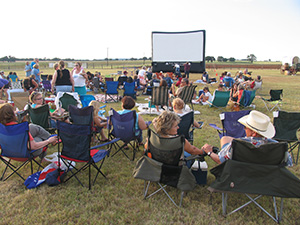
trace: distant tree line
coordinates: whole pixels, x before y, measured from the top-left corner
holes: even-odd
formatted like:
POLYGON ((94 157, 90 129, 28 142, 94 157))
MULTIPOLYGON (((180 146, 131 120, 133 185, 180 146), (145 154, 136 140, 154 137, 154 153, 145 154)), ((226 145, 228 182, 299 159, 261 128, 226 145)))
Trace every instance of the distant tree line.
MULTIPOLYGON (((74 60, 83 61, 111 61, 128 60, 132 61, 139 60, 152 60, 152 58, 151 57, 147 58, 148 57, 138 58, 118 58, 112 59, 108 58, 102 59, 95 59, 91 60, 85 59, 64 58, 57 58, 59 57, 52 58, 48 58, 44 57, 46 58, 39 58, 40 61, 57 61, 61 60, 68 61, 76 61, 74 60)), ((5 56, 0 58, 0 61, 7 62, 24 61, 33 61, 34 58, 17 58, 13 56, 5 56)))

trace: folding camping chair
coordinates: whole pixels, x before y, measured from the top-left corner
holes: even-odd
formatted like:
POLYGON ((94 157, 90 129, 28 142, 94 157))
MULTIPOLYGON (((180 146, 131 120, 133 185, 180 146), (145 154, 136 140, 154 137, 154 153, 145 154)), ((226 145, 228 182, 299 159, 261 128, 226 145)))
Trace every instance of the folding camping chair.
POLYGON ((160 86, 162 87, 153 87, 151 99, 149 108, 151 114, 151 107, 154 106, 167 106, 168 109, 169 101, 168 87, 160 86))
POLYGON ((27 103, 28 105, 28 99, 29 97, 28 92, 21 91, 23 92, 12 92, 10 93, 10 97, 13 102, 15 107, 19 109, 23 109, 24 108, 27 103))
MULTIPOLYGON (((180 135, 184 135, 185 138, 192 144, 193 144, 193 133, 196 127, 193 126, 194 122, 194 111, 191 111, 180 117, 181 119, 179 125, 178 123, 179 128, 177 132, 180 135)), ((201 129, 203 125, 203 122, 197 122, 200 124, 200 128, 196 128, 198 129, 201 129)))
POLYGON ((47 94, 47 92, 51 92, 52 87, 51 86, 51 81, 47 80, 42 80, 43 89, 47 94))
POLYGON ((274 117, 273 123, 275 127, 276 133, 274 137, 275 140, 282 142, 287 142, 289 146, 288 150, 291 154, 293 159, 293 161, 296 165, 298 163, 300 147, 300 142, 298 138, 297 137, 297 131, 299 130, 300 126, 300 113, 298 112, 297 112, 296 112, 275 111, 274 113, 273 111, 273 119, 274 117), (295 157, 293 150, 297 148, 298 146, 298 151, 295 157))
POLYGON ((218 107, 216 108, 222 107, 226 107, 228 102, 230 98, 230 91, 219 91, 217 90, 214 92, 215 94, 212 102, 207 101, 211 108, 212 106, 214 107, 218 107))
POLYGON ((74 105, 78 107, 81 107, 81 104, 79 96, 77 92, 58 92, 55 100, 55 104, 57 109, 60 108, 64 108, 67 112, 68 110, 69 105, 74 105))
POLYGON ((272 90, 271 88, 269 95, 270 93, 270 99, 266 99, 262 97, 261 98, 263 101, 268 111, 271 111, 276 108, 279 110, 280 110, 279 104, 283 103, 282 102, 282 99, 281 99, 283 95, 283 89, 276 90, 272 90))
MULTIPOLYGON (((37 151, 30 149, 29 140, 29 129, 28 122, 24 122, 19 124, 11 125, 6 126, 0 123, 0 144, 1 150, 0 159, 6 166, 2 175, 0 179, 4 181, 11 177, 12 175, 16 174, 25 181, 25 179, 19 172, 20 169, 25 167, 30 162, 31 174, 33 174, 33 163, 35 163, 39 166, 38 169, 44 167, 34 159, 38 156, 33 154, 37 151), (12 161, 22 162, 21 165, 13 165, 12 161), (12 173, 5 177, 8 168, 12 170, 12 173)), ((46 150, 46 148, 43 149, 46 150)))
POLYGON ((220 138, 220 139, 224 136, 228 136, 236 138, 245 137, 246 135, 244 128, 244 126, 238 122, 239 119, 244 116, 249 114, 250 112, 250 110, 246 110, 242 111, 224 112, 223 112, 220 114, 219 114, 221 122, 222 122, 222 128, 219 127, 215 124, 210 123, 209 125, 215 129, 216 129, 220 138))
POLYGON ((183 100, 185 104, 190 104, 192 109, 193 110, 194 110, 192 101, 195 93, 195 90, 197 86, 195 85, 190 85, 192 86, 187 86, 183 87, 183 88, 178 97, 182 99, 183 100))
POLYGON ((110 99, 114 101, 112 102, 118 102, 119 98, 118 91, 118 81, 107 81, 106 83, 105 98, 105 102, 107 102, 107 97, 108 95, 110 99), (117 99, 115 100, 113 96, 111 95, 117 95, 117 99))
POLYGON ((46 104, 40 107, 34 108, 33 109, 29 103, 28 106, 28 111, 31 122, 35 124, 39 125, 51 133, 55 133, 55 130, 57 130, 53 127, 51 127, 50 117, 49 106, 50 105, 46 104))
POLYGON ((190 191, 194 189, 196 185, 196 181, 194 176, 185 164, 184 161, 181 166, 181 159, 183 155, 185 138, 182 135, 171 138, 164 138, 160 137, 150 129, 148 131, 148 148, 145 155, 140 158, 135 167, 133 174, 134 178, 136 178, 144 180, 144 197, 145 199, 149 198, 157 193, 162 190, 165 193, 175 206, 181 206, 183 197, 185 191, 190 191), (171 196, 167 191, 167 186, 178 188, 181 192, 179 204, 176 204, 175 200, 171 196), (150 187, 151 182, 156 182, 159 186, 157 190, 148 195, 148 191, 150 187))
POLYGON ((115 143, 114 146, 116 148, 116 152, 112 155, 112 157, 121 151, 129 160, 130 158, 126 152, 129 150, 125 150, 126 146, 130 145, 133 151, 132 161, 134 161, 136 152, 139 148, 139 143, 138 139, 141 134, 142 136, 142 131, 137 131, 136 128, 136 122, 137 118, 136 115, 136 111, 134 110, 124 114, 120 114, 113 109, 111 108, 110 112, 109 113, 110 117, 109 120, 109 128, 108 126, 109 134, 109 138, 112 139, 119 138, 123 143, 121 146, 119 143, 115 143))
POLYGON ((134 82, 130 83, 126 82, 124 84, 124 92, 123 96, 130 96, 134 99, 136 99, 135 83, 134 82))
POLYGON ((255 97, 256 91, 257 90, 251 90, 253 91, 248 90, 244 90, 240 99, 238 103, 239 103, 239 105, 243 107, 247 107, 251 106, 252 103, 255 97))
POLYGON ((94 77, 92 80, 93 85, 94 89, 94 93, 96 93, 101 90, 104 92, 105 91, 105 87, 104 83, 100 82, 99 78, 98 77, 94 77))
POLYGON ((216 179, 209 188, 210 191, 215 192, 222 192, 222 201, 223 215, 227 216, 243 208, 253 202, 257 206, 261 209, 276 222, 279 223, 282 217, 283 205, 283 198, 300 198, 300 180, 285 167, 286 164, 285 159, 288 147, 287 143, 269 143, 261 145, 257 147, 248 142, 236 139, 234 139, 232 143, 233 152, 232 159, 228 160, 212 169, 209 171, 215 175, 216 179), (251 200, 229 213, 227 213, 227 194, 230 192, 234 192, 243 193, 251 200), (272 215, 260 204, 256 201, 263 195, 272 196, 275 212, 275 216, 272 215), (275 197, 281 197, 280 211, 278 216, 277 210, 276 199, 275 197), (259 195, 256 197, 251 197, 250 194, 259 195))
POLYGON ((101 170, 106 157, 110 153, 109 145, 119 140, 117 139, 113 140, 110 142, 91 147, 90 148, 91 136, 91 125, 79 125, 66 123, 59 121, 57 122, 58 134, 59 137, 62 141, 62 148, 60 143, 58 143, 58 153, 59 159, 61 159, 67 167, 67 171, 71 171, 71 175, 63 182, 66 182, 70 179, 74 177, 82 186, 84 186, 77 175, 79 172, 83 171, 88 168, 89 170, 89 189, 91 189, 91 165, 95 168, 97 172, 94 179, 93 184, 94 184, 99 174, 106 178, 104 174, 101 170), (73 162, 77 162, 75 167, 73 162), (79 163, 84 163, 80 167, 79 163), (96 164, 99 163, 99 166, 96 164))
POLYGON ((80 100, 82 104, 82 107, 86 107, 89 106, 89 103, 94 100, 96 100, 96 98, 92 95, 80 95, 80 100))

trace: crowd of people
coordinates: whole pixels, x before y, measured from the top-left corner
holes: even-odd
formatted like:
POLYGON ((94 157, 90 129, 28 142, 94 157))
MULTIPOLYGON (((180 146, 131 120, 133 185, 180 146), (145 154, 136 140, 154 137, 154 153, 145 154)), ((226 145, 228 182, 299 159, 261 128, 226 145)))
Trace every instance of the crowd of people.
MULTIPOLYGON (((185 106, 183 100, 179 97, 184 87, 193 84, 189 79, 190 62, 187 62, 184 66, 184 74, 181 74, 176 65, 174 67, 175 73, 153 73, 150 68, 143 67, 134 75, 124 71, 118 78, 119 88, 122 88, 125 82, 131 83, 134 82, 137 89, 142 89, 146 95, 148 87, 157 87, 164 86, 169 89, 171 111, 165 111, 152 121, 153 127, 157 134, 165 138, 170 138, 177 135, 178 125, 182 116, 187 112, 183 110, 185 106)), ((70 71, 66 69, 64 61, 60 61, 54 64, 54 73, 51 80, 52 88, 52 92, 76 92, 80 95, 85 95, 87 92, 87 88, 94 89, 94 80, 98 79, 98 85, 106 86, 100 72, 93 73, 85 71, 80 62, 76 62, 74 68, 70 71)), ((277 142, 271 139, 275 134, 275 130, 268 116, 256 110, 252 110, 249 115, 245 116, 237 121, 245 126, 246 137, 241 139, 258 146, 270 142, 277 142)), ((262 82, 261 76, 257 76, 255 80, 251 78, 251 74, 247 71, 239 71, 233 79, 230 72, 224 72, 220 77, 220 82, 217 90, 220 91, 230 90, 230 101, 234 103, 239 101, 241 94, 244 89, 254 89, 257 82, 262 82)), ((45 104, 43 95, 38 90, 40 83, 40 76, 42 72, 39 69, 39 62, 37 58, 30 65, 27 61, 25 67, 26 77, 23 81, 23 88, 30 93, 29 101, 32 108, 38 108, 45 104)), ((184 150, 189 154, 200 155, 208 155, 214 161, 219 164, 232 158, 232 148, 231 143, 234 138, 225 136, 220 141, 220 153, 213 152, 213 146, 207 143, 200 148, 191 144, 188 140, 185 140, 184 150)), ((32 148, 41 150, 41 148, 51 143, 57 143, 56 137, 50 137, 50 134, 38 125, 30 124, 30 143, 32 148)), ((104 129, 106 129, 109 122, 98 115, 100 104, 98 101, 91 101, 89 105, 94 107, 94 111, 93 116, 94 124, 101 136, 101 141, 109 141, 109 139, 105 134, 104 129)), ((10 104, 6 103, 0 105, 0 122, 5 125, 16 124, 15 112, 10 104)), ((145 143, 145 149, 147 149, 147 141, 143 142, 143 130, 147 130, 148 126, 142 116, 136 113, 136 121, 135 128, 138 141, 142 146, 145 143)), ((135 106, 135 100, 129 96, 123 96, 121 103, 122 110, 117 111, 121 115, 132 111, 135 106)), ((214 96, 210 92, 209 88, 206 85, 203 89, 197 101, 204 105, 213 100, 214 96)), ((9 88, 9 80, 15 79, 16 73, 10 73, 6 79, 2 70, 0 74, 1 93, 9 88)), ((206 72, 202 75, 208 84, 210 80, 208 73, 206 72)), ((55 128, 55 120, 51 120, 51 126, 55 128)), ((199 127, 198 123, 194 121, 193 126, 199 127)), ((288 165, 293 165, 289 156, 288 165)), ((52 115, 57 112, 53 112, 49 114, 52 115)))

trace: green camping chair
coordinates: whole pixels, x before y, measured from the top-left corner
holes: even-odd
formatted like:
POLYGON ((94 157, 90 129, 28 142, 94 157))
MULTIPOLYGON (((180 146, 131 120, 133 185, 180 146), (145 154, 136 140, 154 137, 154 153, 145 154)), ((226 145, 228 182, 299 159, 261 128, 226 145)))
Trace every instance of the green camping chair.
POLYGON ((178 97, 182 99, 183 100, 185 104, 190 104, 192 109, 193 110, 194 110, 192 101, 193 99, 194 93, 195 95, 195 90, 197 86, 195 85, 190 85, 192 86, 187 86, 183 87, 183 88, 178 97))
POLYGON ((214 95, 213 101, 211 102, 208 101, 208 103, 210 106, 211 107, 218 107, 216 108, 222 107, 226 107, 228 102, 230 98, 230 91, 220 91, 216 90, 214 95))
POLYGON ((296 112, 275 111, 274 113, 273 111, 273 118, 274 118, 273 122, 276 132, 276 133, 273 139, 274 139, 281 142, 287 142, 289 146, 288 150, 291 154, 293 159, 293 161, 296 165, 298 163, 300 146, 300 142, 297 136, 297 132, 300 128, 300 113, 298 112, 297 112, 296 112), (299 148, 295 157, 293 150, 299 148))
POLYGON ((28 104, 28 111, 31 122, 35 124, 39 125, 51 133, 55 133, 56 128, 51 128, 50 118, 49 105, 47 104, 37 108, 32 108, 30 104, 28 104))
POLYGON ((286 159, 288 147, 287 143, 282 142, 276 143, 269 143, 261 145, 257 147, 248 142, 237 139, 234 139, 232 143, 233 152, 232 159, 228 160, 209 171, 217 178, 208 189, 213 192, 222 192, 222 201, 223 215, 227 216, 243 208, 251 203, 256 205, 275 221, 279 223, 282 217, 283 205, 283 198, 300 198, 300 180, 286 168, 286 159), (251 200, 227 214, 227 196, 229 192, 243 193, 251 200), (272 196, 275 210, 275 216, 272 215, 257 202, 257 200, 264 195, 272 196), (278 216, 275 196, 281 198, 280 211, 278 216), (256 197, 252 197, 248 194, 255 195, 259 195, 256 197))
POLYGON ((255 97, 256 91, 257 90, 251 90, 253 91, 248 90, 244 90, 242 95, 241 98, 238 103, 239 103, 240 106, 245 107, 250 107, 255 97))
POLYGON ((181 159, 183 155, 185 138, 182 136, 177 136, 173 138, 164 138, 160 137, 150 129, 148 131, 148 148, 145 155, 140 158, 137 163, 133 173, 134 178, 141 179, 145 181, 144 190, 144 197, 145 199, 149 198, 157 193, 162 190, 165 193, 175 206, 181 206, 184 193, 184 191, 190 191, 194 189, 196 185, 196 181, 194 176, 185 164, 180 165, 181 159), (176 204, 174 200, 166 190, 165 187, 168 186, 174 187, 181 190, 181 196, 179 204, 176 204), (158 185, 158 189, 150 194, 148 196, 149 185, 150 187, 151 182, 156 182, 158 185))
MULTIPOLYGON (((80 100, 77 93, 61 92, 59 92, 56 97, 58 100, 58 106, 56 103, 56 108, 58 108, 60 107, 68 111, 69 104, 70 105, 74 105, 80 107, 80 100)), ((56 102, 57 104, 57 99, 56 102)))

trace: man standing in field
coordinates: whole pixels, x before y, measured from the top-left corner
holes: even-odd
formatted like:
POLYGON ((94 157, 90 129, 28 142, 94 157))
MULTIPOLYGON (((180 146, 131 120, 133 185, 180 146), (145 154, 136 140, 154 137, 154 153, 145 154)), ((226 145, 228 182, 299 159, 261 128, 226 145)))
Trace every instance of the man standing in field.
POLYGON ((35 58, 34 61, 32 61, 30 65, 31 69, 33 69, 33 67, 35 64, 39 64, 39 59, 37 58, 35 58))
POLYGON ((31 65, 30 67, 28 60, 25 64, 25 73, 26 77, 29 77, 31 74, 31 65))
POLYGON ((184 72, 187 78, 189 79, 189 76, 191 65, 189 62, 186 62, 184 65, 184 72))

